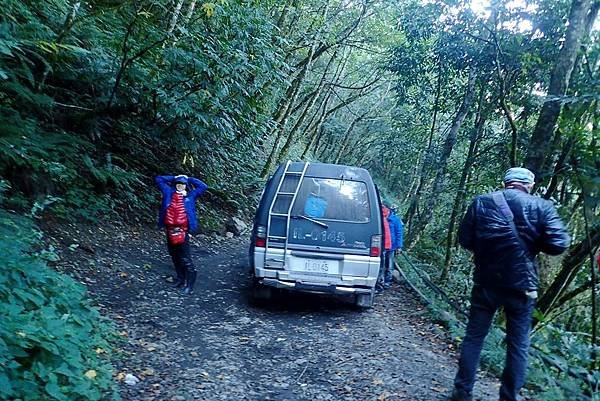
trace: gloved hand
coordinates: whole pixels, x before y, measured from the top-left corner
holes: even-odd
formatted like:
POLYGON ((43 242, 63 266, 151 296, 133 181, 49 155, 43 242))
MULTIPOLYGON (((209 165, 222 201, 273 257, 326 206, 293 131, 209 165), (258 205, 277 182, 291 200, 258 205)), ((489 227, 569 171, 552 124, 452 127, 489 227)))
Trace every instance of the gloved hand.
POLYGON ((179 178, 183 178, 187 180, 188 178, 188 176, 184 174, 181 174, 176 176, 175 175, 174 180, 177 180, 179 178))

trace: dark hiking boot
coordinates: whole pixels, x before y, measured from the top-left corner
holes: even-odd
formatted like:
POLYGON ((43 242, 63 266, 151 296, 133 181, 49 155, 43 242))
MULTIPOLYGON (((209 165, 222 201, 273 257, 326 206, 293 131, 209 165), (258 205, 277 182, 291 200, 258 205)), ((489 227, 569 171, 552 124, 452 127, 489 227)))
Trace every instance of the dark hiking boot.
POLYGON ((194 285, 196 280, 197 273, 196 271, 192 271, 187 273, 187 283, 183 291, 184 294, 192 294, 194 289, 194 285))
POLYGON ((470 394, 463 390, 462 389, 454 388, 451 395, 450 400, 451 401, 472 401, 472 394, 470 394))
POLYGON ((181 288, 185 286, 186 283, 185 276, 186 269, 185 268, 181 266, 179 262, 178 261, 175 265, 176 276, 174 281, 173 283, 173 287, 177 288, 181 288))
POLYGON ((185 286, 185 279, 182 277, 177 277, 173 283, 173 287, 177 288, 181 288, 185 286))

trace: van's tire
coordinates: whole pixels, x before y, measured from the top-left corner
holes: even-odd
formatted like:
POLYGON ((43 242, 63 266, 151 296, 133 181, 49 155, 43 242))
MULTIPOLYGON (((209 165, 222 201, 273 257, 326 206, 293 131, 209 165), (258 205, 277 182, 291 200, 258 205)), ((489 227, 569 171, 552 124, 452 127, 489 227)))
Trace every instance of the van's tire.
POLYGON ((261 284, 257 278, 253 276, 252 297, 255 300, 269 300, 272 298, 273 292, 271 287, 261 284))
POLYGON ((372 308, 374 301, 375 289, 373 288, 370 293, 366 294, 357 294, 355 298, 355 305, 358 307, 363 309, 367 309, 372 308))

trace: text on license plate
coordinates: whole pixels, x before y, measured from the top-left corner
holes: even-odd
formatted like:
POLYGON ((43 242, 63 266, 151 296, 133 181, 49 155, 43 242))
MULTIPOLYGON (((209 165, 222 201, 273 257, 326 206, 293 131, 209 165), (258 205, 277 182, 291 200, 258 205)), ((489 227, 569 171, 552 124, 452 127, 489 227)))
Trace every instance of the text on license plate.
POLYGON ((338 267, 338 261, 328 260, 304 259, 302 265, 302 270, 309 272, 326 273, 330 273, 334 274, 337 273, 338 267))

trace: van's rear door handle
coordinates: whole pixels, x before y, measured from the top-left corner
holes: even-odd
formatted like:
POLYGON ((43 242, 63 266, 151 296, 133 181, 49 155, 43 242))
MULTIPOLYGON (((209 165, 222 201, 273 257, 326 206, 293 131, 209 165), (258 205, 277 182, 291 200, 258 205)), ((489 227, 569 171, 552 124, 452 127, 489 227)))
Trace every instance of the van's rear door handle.
POLYGON ((290 255, 294 256, 315 259, 340 260, 344 260, 344 255, 327 254, 323 254, 311 252, 308 252, 292 250, 290 255))

